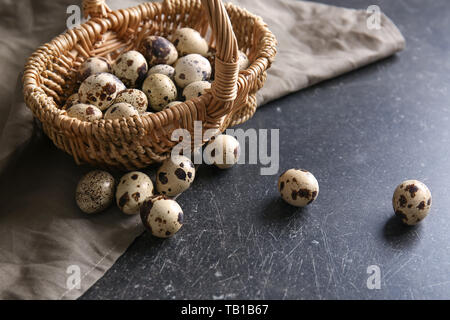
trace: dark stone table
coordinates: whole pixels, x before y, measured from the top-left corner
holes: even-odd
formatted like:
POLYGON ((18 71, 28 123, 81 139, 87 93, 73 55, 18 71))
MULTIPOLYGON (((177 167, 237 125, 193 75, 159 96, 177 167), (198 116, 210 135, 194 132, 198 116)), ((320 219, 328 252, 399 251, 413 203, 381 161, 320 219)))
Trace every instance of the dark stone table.
POLYGON ((320 193, 317 201, 304 210, 288 206, 280 199, 276 187, 278 176, 260 176, 261 165, 241 165, 227 171, 203 166, 199 171, 194 186, 178 200, 185 211, 186 224, 174 238, 163 242, 146 233, 138 238, 110 270, 81 298, 86 299, 317 299, 407 299, 450 298, 450 186, 450 36, 450 3, 446 0, 425 1, 421 0, 326 0, 330 4, 363 9, 375 3, 396 23, 407 39, 407 49, 398 55, 349 74, 286 97, 263 107, 242 128, 280 128, 280 172, 292 167, 305 168, 314 173, 320 184, 320 193), (427 184, 432 191, 433 203, 431 213, 422 224, 415 227, 404 227, 393 216, 391 198, 395 186, 406 179, 418 179, 427 184), (381 274, 381 288, 372 290, 367 287, 368 266, 378 266, 381 274))

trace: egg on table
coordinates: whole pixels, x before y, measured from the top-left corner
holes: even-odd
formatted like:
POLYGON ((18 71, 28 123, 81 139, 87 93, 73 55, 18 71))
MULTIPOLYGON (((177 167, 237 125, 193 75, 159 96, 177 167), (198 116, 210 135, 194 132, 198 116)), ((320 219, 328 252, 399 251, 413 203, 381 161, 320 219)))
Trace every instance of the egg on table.
POLYGON ((81 83, 83 81, 90 76, 95 74, 102 73, 107 73, 111 72, 111 66, 107 59, 106 59, 102 57, 91 57, 82 63, 78 70, 78 79, 81 83))
POLYGON ((211 83, 207 81, 198 81, 191 83, 184 88, 183 93, 183 97, 187 100, 189 100, 193 98, 199 97, 205 93, 207 89, 211 89, 211 83))
POLYGON ((163 74, 174 80, 174 75, 175 71, 174 67, 171 66, 166 64, 159 64, 150 68, 148 72, 148 75, 153 74, 163 74))
POLYGON ((199 54, 203 56, 207 55, 209 48, 207 41, 203 38, 199 32, 191 28, 181 28, 176 30, 171 39, 176 48, 181 56, 185 56, 186 55, 196 53, 194 54, 199 54))
POLYGON ((132 51, 125 52, 120 55, 115 62, 112 67, 113 73, 124 83, 127 88, 133 88, 140 87, 147 74, 148 70, 147 62, 145 58, 140 52, 131 50, 132 51))
POLYGON ((163 37, 159 36, 149 36, 142 40, 140 47, 140 50, 147 60, 150 66, 161 64, 165 64, 170 65, 174 63, 178 58, 178 53, 174 45, 170 41, 163 37))
POLYGON ((173 156, 165 160, 157 171, 156 188, 159 193, 169 196, 175 196, 183 192, 189 188, 195 177, 195 169, 191 160, 184 156, 179 155, 177 156, 173 156))
POLYGON ((117 186, 116 195, 116 201, 117 205, 122 212, 126 214, 135 214, 139 213, 139 208, 142 203, 149 197, 153 196, 153 184, 150 178, 146 174, 137 171, 133 171, 124 175, 120 180, 117 186))
POLYGON ((395 215, 399 217, 402 221, 404 223, 408 225, 416 225, 428 215, 432 202, 431 192, 425 184, 417 180, 407 180, 398 185, 394 192, 392 202, 395 215))
POLYGON ((146 95, 143 91, 136 89, 127 89, 118 93, 114 101, 114 104, 121 103, 127 103, 133 106, 139 113, 143 113, 146 112, 148 105, 148 100, 146 95))
POLYGON ((79 89, 78 93, 79 97, 81 103, 90 104, 97 106, 101 110, 103 111, 113 104, 114 100, 118 93, 126 89, 125 85, 115 76, 111 74, 107 73, 100 73, 98 74, 92 75, 82 82, 79 89))
POLYGON ((280 176, 278 182, 278 189, 281 195, 282 199, 291 205, 298 207, 305 207, 314 201, 317 197, 319 193, 319 184, 313 174, 303 169, 289 169, 280 176))
POLYGON ((202 56, 198 54, 190 54, 178 59, 175 65, 175 81, 179 87, 183 88, 192 83, 198 81, 206 81, 210 79, 212 70, 211 66, 208 60, 202 56))
POLYGON ((175 85, 172 80, 168 77, 162 74, 151 74, 145 79, 142 89, 147 96, 150 105, 154 110, 159 111, 163 109, 166 105, 173 101, 177 98, 177 89, 175 85))
POLYGON ((233 166, 238 162, 240 154, 240 145, 236 138, 232 136, 224 134, 220 134, 211 140, 206 147, 204 152, 205 156, 205 162, 208 164, 213 164, 221 169, 227 169, 233 166))
POLYGON ((67 110, 67 114, 68 116, 76 118, 82 121, 93 121, 101 119, 103 116, 103 114, 101 110, 95 106, 86 104, 76 104, 71 107, 71 108, 67 110))
POLYGON ((162 195, 148 198, 140 207, 140 214, 143 225, 155 236, 161 238, 169 238, 179 231, 182 226, 184 217, 182 209, 177 202, 162 195))
POLYGON ((112 175, 105 171, 96 170, 88 173, 81 178, 76 188, 76 194, 75 196, 78 207, 84 212, 89 214, 101 212, 110 206, 114 199, 115 182, 112 175))
POLYGON ((111 120, 118 119, 126 117, 130 117, 139 115, 139 113, 131 104, 122 102, 123 103, 117 103, 113 105, 105 112, 104 117, 105 120, 111 120))

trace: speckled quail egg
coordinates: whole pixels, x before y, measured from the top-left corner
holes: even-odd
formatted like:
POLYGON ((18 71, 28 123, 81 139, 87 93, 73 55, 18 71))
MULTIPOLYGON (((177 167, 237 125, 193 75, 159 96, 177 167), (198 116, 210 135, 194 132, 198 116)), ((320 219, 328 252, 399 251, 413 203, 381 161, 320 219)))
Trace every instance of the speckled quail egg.
POLYGON ((175 65, 175 81, 179 87, 183 88, 192 83, 198 81, 206 81, 210 79, 212 70, 210 64, 208 60, 202 56, 198 54, 190 54, 178 59, 175 65))
POLYGON ((133 88, 140 87, 146 76, 148 71, 148 67, 147 62, 145 58, 139 51, 131 51, 125 52, 120 55, 115 62, 112 67, 113 73, 129 88, 133 88))
POLYGON ((68 97, 62 109, 66 110, 70 109, 73 105, 80 104, 81 102, 79 98, 79 97, 78 93, 75 93, 68 97))
POLYGON ((117 103, 113 105, 105 112, 104 119, 106 120, 110 120, 119 119, 125 117, 130 117, 139 115, 139 113, 131 104, 122 102, 121 103, 117 103))
POLYGON ((183 102, 180 101, 173 101, 171 102, 164 107, 164 109, 166 109, 179 104, 183 102))
POLYGON ((183 28, 176 30, 171 39, 178 51, 181 57, 190 54, 199 54, 203 56, 207 55, 209 47, 207 41, 203 38, 199 32, 193 29, 189 28, 183 28))
POLYGON ((183 221, 183 211, 177 202, 162 195, 147 199, 142 205, 140 209, 140 214, 143 225, 155 236, 161 238, 168 238, 174 235, 182 227, 183 221))
POLYGON ((139 208, 142 203, 149 197, 153 196, 153 184, 150 178, 146 174, 137 171, 133 171, 124 175, 117 186, 116 195, 116 201, 117 205, 122 212, 126 214, 135 214, 139 213, 139 208))
POLYGON ((170 41, 163 37, 159 36, 150 36, 142 40, 140 50, 147 59, 150 66, 162 64, 172 65, 178 58, 178 53, 174 45, 170 41))
POLYGON ((84 212, 89 214, 101 212, 110 206, 114 199, 115 182, 113 176, 107 172, 98 170, 96 170, 88 173, 81 178, 76 188, 76 202, 79 208, 84 212))
POLYGON ((151 74, 145 80, 142 88, 144 93, 147 95, 150 105, 154 110, 159 111, 163 109, 167 104, 176 99, 177 95, 177 89, 175 85, 172 80, 168 77, 162 74, 151 74))
POLYGON ((211 83, 207 81, 198 81, 191 83, 183 89, 183 97, 187 100, 193 99, 194 98, 199 97, 205 93, 206 89, 210 89, 211 87, 211 83))
POLYGON ((244 52, 240 51, 239 52, 239 71, 240 71, 244 70, 248 68, 250 64, 250 62, 247 55, 244 52))
POLYGON ((82 63, 78 71, 78 79, 81 83, 83 81, 90 76, 95 74, 102 73, 107 73, 111 72, 111 66, 110 64, 105 58, 101 57, 91 57, 82 63))
POLYGON ((115 100, 114 99, 114 104, 121 103, 127 103, 132 105, 139 113, 143 113, 146 112, 148 105, 148 100, 146 95, 143 91, 136 89, 127 89, 118 93, 115 100))
POLYGON ((125 85, 115 76, 111 74, 107 73, 101 73, 92 75, 85 80, 81 84, 78 92, 81 103, 96 105, 101 111, 105 110, 112 105, 114 100, 119 92, 126 89, 125 85))
POLYGON ((408 180, 403 182, 395 189, 392 201, 395 214, 402 220, 402 222, 408 225, 415 225, 424 219, 428 215, 432 202, 431 192, 425 184, 416 180, 408 180))
POLYGON ((159 193, 169 196, 175 196, 183 192, 189 188, 195 177, 195 169, 191 160, 184 156, 179 155, 177 156, 173 156, 165 160, 157 171, 156 188, 159 193))
POLYGON ((67 112, 68 116, 76 118, 82 121, 93 121, 101 119, 103 115, 102 111, 95 106, 86 104, 76 104, 71 107, 67 112))
POLYGON ((281 195, 282 199, 291 205, 298 207, 304 207, 310 204, 317 198, 319 191, 319 186, 317 181, 313 174, 303 169, 289 169, 280 176, 278 182, 278 189, 281 195))
POLYGON ((223 134, 217 136, 209 142, 204 151, 205 156, 205 160, 207 164, 213 164, 221 169, 226 169, 231 167, 235 165, 238 161, 240 154, 240 145, 238 141, 232 136, 223 134))
POLYGON ((174 67, 171 66, 166 64, 158 64, 149 69, 148 74, 148 75, 153 74, 163 74, 174 80, 174 75, 175 71, 174 67))

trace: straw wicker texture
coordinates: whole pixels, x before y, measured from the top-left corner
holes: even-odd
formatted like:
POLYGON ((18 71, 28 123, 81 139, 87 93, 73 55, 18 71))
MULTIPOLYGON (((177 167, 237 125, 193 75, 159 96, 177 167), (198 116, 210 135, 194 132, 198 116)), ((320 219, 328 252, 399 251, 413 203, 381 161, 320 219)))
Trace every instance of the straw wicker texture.
POLYGON ((154 162, 160 162, 170 156, 170 151, 179 141, 170 141, 172 131, 178 128, 185 128, 193 134, 195 120, 202 121, 203 129, 213 128, 223 132, 227 127, 247 121, 256 111, 255 93, 264 85, 267 71, 276 55, 276 40, 261 18, 231 4, 223 5, 220 0, 168 0, 161 3, 145 3, 132 8, 111 11, 103 0, 83 0, 84 15, 92 18, 85 23, 70 30, 37 49, 29 59, 25 69, 23 79, 25 102, 42 124, 43 130, 58 147, 72 155, 77 163, 89 163, 96 166, 129 170, 143 168, 154 162), (192 27, 208 39, 211 49, 216 52, 214 61, 215 77, 210 91, 198 98, 190 100, 154 114, 111 120, 100 120, 93 122, 86 122, 67 116, 66 111, 61 109, 66 99, 77 90, 76 71, 83 61, 92 56, 103 56, 112 62, 122 52, 138 48, 142 40, 149 35, 161 35, 166 37, 180 27, 192 27), (248 54, 251 64, 249 68, 238 73, 238 48, 248 54))

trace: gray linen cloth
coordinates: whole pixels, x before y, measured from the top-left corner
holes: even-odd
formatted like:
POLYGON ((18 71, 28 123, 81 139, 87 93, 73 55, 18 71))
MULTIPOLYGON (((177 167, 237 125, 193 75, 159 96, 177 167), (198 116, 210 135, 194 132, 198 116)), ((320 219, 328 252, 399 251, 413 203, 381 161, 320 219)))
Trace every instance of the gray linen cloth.
MULTIPOLYGON (((94 216, 86 216, 77 209, 74 200, 74 189, 79 178, 91 168, 76 166, 71 158, 55 148, 48 139, 43 136, 23 101, 19 75, 27 58, 36 47, 64 31, 67 17, 66 10, 73 0, 12 1, 0 0, 0 180, 0 299, 75 299, 81 295, 100 278, 143 230, 137 217, 126 217, 113 206, 107 212, 94 216), (78 270, 81 279, 80 286, 73 286, 72 275, 77 275, 78 270)), ((342 74, 394 54, 404 48, 405 41, 398 29, 385 15, 381 14, 381 28, 370 30, 367 25, 369 15, 366 11, 341 8, 311 2, 288 0, 236 0, 231 1, 262 17, 277 37, 279 53, 271 69, 265 86, 258 94, 259 105, 319 82, 342 74)), ((107 3, 114 9, 132 6, 142 1, 135 0, 111 0, 107 3)))

